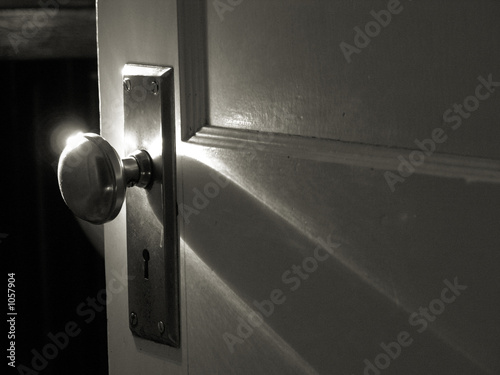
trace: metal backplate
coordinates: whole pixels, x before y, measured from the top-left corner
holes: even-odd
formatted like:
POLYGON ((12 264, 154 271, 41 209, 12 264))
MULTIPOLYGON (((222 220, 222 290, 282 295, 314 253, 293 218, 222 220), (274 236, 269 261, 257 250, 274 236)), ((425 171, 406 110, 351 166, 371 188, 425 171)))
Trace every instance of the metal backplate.
POLYGON ((179 297, 178 246, 176 188, 174 96, 173 68, 168 67, 147 66, 128 64, 123 69, 125 149, 127 155, 136 150, 144 150, 148 152, 153 162, 153 183, 145 189, 134 187, 128 189, 126 201, 127 213, 127 255, 129 280, 128 285, 130 328, 134 335, 150 340, 176 347, 180 346, 179 339, 179 297))

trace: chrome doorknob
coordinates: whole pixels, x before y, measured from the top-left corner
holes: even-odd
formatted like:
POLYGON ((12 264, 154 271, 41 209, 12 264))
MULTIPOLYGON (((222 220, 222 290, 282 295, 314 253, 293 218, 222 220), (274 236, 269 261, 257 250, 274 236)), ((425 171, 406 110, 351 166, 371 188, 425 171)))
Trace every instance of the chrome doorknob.
POLYGON ((101 224, 113 220, 119 213, 124 201, 127 187, 135 186, 145 188, 149 187, 152 181, 152 162, 148 152, 141 150, 136 151, 122 160, 115 149, 103 138, 99 135, 91 133, 81 133, 70 138, 60 157, 58 167, 58 182, 63 199, 67 205, 76 216, 86 221, 96 224, 101 224))

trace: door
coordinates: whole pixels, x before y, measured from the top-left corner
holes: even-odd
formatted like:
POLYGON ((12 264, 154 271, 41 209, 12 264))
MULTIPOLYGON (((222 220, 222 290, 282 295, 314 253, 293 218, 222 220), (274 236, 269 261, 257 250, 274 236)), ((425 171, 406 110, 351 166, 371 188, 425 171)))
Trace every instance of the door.
MULTIPOLYGON (((310 1, 218 0, 214 1, 132 0, 102 0, 98 2, 98 36, 102 134, 119 150, 123 149, 123 110, 121 70, 127 62, 174 67, 180 254, 181 345, 180 350, 134 337, 128 329, 127 293, 116 293, 107 308, 110 374, 497 374, 500 370, 500 303, 498 214, 500 171, 499 128, 500 76, 498 44, 500 36, 500 3, 492 1, 310 1)), ((126 230, 124 209, 114 222, 105 225, 106 267, 109 282, 126 267, 126 230)))

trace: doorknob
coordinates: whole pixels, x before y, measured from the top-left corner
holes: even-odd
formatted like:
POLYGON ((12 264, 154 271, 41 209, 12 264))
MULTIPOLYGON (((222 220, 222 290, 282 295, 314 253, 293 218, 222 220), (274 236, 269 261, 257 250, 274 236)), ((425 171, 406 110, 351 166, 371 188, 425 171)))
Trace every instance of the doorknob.
POLYGON ((60 157, 58 168, 58 180, 61 193, 66 204, 76 216, 86 221, 96 224, 101 224, 113 220, 119 213, 124 201, 127 187, 137 186, 145 189, 152 183, 152 161, 147 151, 137 150, 122 160, 115 149, 101 136, 91 133, 80 133, 70 138, 60 157))
POLYGON ((114 219, 120 211, 126 197, 126 218, 129 325, 132 334, 140 338, 175 347, 180 347, 179 274, 179 236, 177 228, 176 165, 174 77, 172 67, 125 64, 122 73, 124 142, 128 156, 122 159, 113 147, 101 136, 91 133, 79 134, 70 138, 59 160, 58 173, 59 187, 66 203, 76 216, 99 225, 114 219))

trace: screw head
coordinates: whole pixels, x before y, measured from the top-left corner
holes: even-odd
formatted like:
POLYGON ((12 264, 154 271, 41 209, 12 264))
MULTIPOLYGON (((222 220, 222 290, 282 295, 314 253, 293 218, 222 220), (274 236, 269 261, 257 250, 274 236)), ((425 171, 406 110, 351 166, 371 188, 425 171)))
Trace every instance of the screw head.
POLYGON ((165 327, 163 322, 161 321, 159 321, 158 324, 158 328, 160 333, 163 334, 165 330, 165 327))
POLYGON ((123 80, 123 84, 125 91, 130 91, 131 89, 131 83, 130 79, 126 78, 123 80))
POLYGON ((154 80, 152 80, 151 83, 151 87, 150 91, 155 95, 157 95, 159 91, 159 85, 158 81, 154 80))
POLYGON ((136 326, 138 322, 137 314, 133 312, 130 315, 130 323, 132 326, 136 326))

